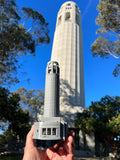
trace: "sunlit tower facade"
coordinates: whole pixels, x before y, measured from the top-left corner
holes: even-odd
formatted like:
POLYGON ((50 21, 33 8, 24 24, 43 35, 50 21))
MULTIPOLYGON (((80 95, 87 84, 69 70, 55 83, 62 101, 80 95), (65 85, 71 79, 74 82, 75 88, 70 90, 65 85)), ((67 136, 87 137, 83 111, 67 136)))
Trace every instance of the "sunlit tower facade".
POLYGON ((51 59, 52 61, 56 61, 59 63, 60 69, 60 107, 61 115, 63 115, 65 121, 68 121, 70 127, 73 127, 74 117, 76 113, 76 112, 80 112, 84 109, 85 105, 85 99, 84 78, 84 74, 83 53, 83 44, 82 33, 81 18, 81 14, 79 8, 75 2, 71 1, 66 1, 61 7, 59 11, 57 16, 56 27, 54 35, 53 45, 51 59))

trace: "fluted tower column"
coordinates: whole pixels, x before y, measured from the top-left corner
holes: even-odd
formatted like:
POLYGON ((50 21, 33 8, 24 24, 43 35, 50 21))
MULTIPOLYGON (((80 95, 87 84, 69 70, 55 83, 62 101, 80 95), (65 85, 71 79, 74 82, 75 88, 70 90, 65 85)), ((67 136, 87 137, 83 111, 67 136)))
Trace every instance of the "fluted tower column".
POLYGON ((47 68, 46 71, 46 75, 45 90, 45 95, 44 110, 44 117, 58 117, 59 115, 59 66, 57 62, 56 62, 50 61, 52 62, 48 62, 47 68))
MULTIPOLYGON (((59 63, 60 69, 60 110, 62 115, 68 114, 68 118, 75 119, 71 116, 75 113, 82 110, 85 106, 85 101, 84 80, 84 74, 83 53, 83 44, 82 35, 81 18, 81 14, 79 8, 76 3, 72 2, 73 1, 68 1, 63 4, 60 9, 57 16, 56 29, 55 29, 53 45, 52 52, 51 60, 53 61, 57 61, 59 63)), ((64 120, 68 121, 67 119, 64 120)))

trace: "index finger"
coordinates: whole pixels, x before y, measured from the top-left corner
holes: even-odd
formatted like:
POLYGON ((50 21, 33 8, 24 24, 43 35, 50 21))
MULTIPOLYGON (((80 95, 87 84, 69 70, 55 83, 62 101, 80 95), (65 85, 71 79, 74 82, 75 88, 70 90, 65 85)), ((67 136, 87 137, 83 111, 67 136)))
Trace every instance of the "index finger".
POLYGON ((31 129, 27 135, 26 142, 26 147, 34 147, 35 146, 35 142, 33 138, 34 128, 34 124, 31 128, 31 129))

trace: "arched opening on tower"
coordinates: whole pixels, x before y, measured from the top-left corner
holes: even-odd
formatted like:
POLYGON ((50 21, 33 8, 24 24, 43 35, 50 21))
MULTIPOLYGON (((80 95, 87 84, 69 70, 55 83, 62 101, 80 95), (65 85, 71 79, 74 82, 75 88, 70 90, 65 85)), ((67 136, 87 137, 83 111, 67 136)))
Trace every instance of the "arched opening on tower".
POLYGON ((62 16, 59 16, 58 19, 57 25, 58 23, 58 26, 61 22, 62 18, 62 16))
POLYGON ((67 6, 71 6, 71 3, 68 3, 67 6))
POLYGON ((70 12, 66 12, 65 16, 65 20, 68 21, 69 21, 71 17, 70 12))

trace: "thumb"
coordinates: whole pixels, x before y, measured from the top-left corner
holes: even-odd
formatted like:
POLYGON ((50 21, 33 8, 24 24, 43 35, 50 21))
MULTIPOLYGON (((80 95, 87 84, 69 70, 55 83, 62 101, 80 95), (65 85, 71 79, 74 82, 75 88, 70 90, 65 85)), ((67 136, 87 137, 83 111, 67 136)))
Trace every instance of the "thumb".
POLYGON ((35 146, 35 142, 33 138, 34 128, 34 124, 31 128, 31 129, 27 135, 26 142, 26 147, 34 147, 35 146))

